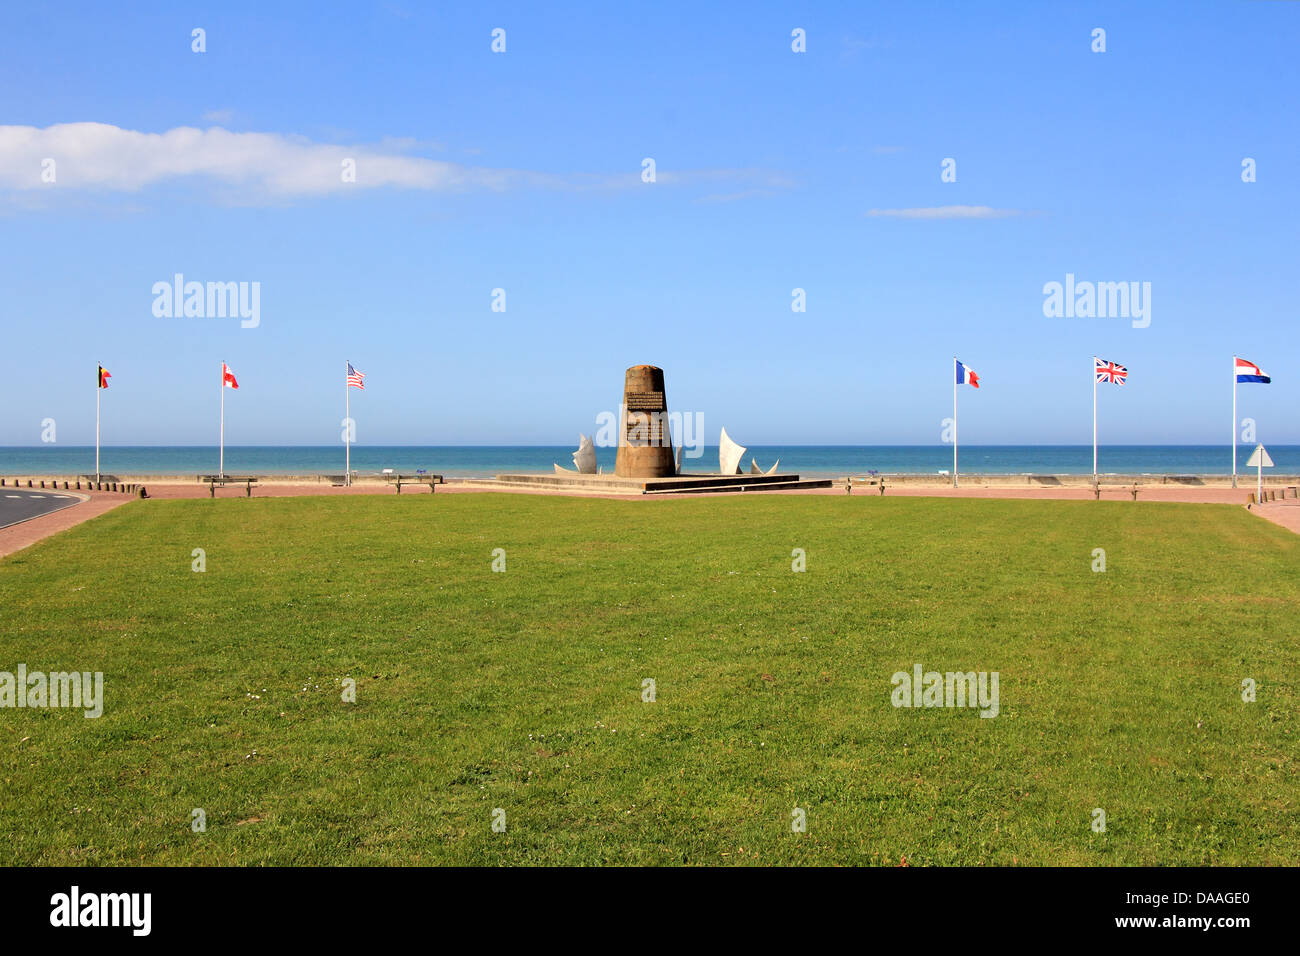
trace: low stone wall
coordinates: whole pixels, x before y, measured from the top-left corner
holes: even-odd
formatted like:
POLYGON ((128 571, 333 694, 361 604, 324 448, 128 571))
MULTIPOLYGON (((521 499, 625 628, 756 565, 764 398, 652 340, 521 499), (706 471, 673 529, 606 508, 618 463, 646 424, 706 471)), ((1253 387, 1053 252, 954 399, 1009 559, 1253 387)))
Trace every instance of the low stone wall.
POLYGON ((127 494, 144 498, 148 497, 145 486, 139 482, 130 482, 118 480, 97 482, 88 480, 47 477, 43 478, 30 477, 26 478, 0 478, 0 487, 7 487, 36 490, 65 491, 95 491, 127 494))
POLYGON ((1288 498, 1300 498, 1300 487, 1293 485, 1287 486, 1285 485, 1279 488, 1264 487, 1258 496, 1254 490, 1249 493, 1248 500, 1250 504, 1264 503, 1276 501, 1284 501, 1288 498))

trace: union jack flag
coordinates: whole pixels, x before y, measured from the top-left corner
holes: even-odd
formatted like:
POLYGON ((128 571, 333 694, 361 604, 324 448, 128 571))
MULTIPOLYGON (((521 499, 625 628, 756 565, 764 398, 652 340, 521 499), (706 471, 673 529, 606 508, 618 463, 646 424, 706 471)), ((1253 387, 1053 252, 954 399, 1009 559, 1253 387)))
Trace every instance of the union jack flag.
POLYGON ((1095 366, 1096 382, 1120 385, 1124 385, 1128 372, 1126 367, 1094 357, 1095 366))
POLYGON ((364 373, 358 372, 348 361, 347 366, 347 383, 348 387, 355 387, 364 391, 364 383, 363 385, 364 373))

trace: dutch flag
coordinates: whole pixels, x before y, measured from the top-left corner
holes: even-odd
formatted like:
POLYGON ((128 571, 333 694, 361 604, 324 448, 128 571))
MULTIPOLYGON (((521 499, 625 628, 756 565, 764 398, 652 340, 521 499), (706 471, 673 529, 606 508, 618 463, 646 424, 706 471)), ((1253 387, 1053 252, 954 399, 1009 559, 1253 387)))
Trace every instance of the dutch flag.
POLYGON ((1240 358, 1235 358, 1236 383, 1256 383, 1267 384, 1271 382, 1271 378, 1256 365, 1240 358))

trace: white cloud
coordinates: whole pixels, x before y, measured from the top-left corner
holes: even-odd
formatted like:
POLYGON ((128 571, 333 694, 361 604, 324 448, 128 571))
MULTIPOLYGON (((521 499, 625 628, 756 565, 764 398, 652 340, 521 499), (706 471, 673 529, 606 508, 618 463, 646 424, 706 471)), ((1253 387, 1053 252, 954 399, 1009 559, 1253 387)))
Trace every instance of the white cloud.
POLYGON ((951 205, 947 206, 905 208, 893 209, 872 209, 866 214, 875 217, 887 217, 928 220, 947 219, 991 219, 1012 217, 1022 215, 1022 211, 1013 209, 999 209, 986 206, 951 205))
POLYGON ((41 180, 42 160, 55 159, 58 187, 135 191, 157 183, 189 177, 203 177, 254 192, 283 197, 305 196, 387 186, 431 190, 479 187, 502 189, 525 182, 545 182, 546 176, 513 170, 477 168, 398 153, 381 147, 353 147, 315 143, 301 137, 268 133, 232 132, 217 126, 205 130, 184 126, 161 133, 145 133, 99 123, 70 123, 46 127, 0 126, 0 186, 15 189, 50 188, 41 180), (343 182, 343 161, 356 160, 356 183, 343 182))
MULTIPOLYGON (((157 184, 197 178, 232 188, 243 202, 305 197, 384 187, 431 191, 475 189, 500 190, 522 187, 576 190, 630 188, 641 185, 639 159, 628 173, 557 175, 532 171, 461 164, 409 154, 416 149, 444 149, 443 145, 390 138, 376 144, 349 146, 313 142, 303 137, 272 133, 234 132, 218 126, 206 129, 179 127, 160 133, 145 133, 102 123, 82 122, 44 127, 0 126, 0 189, 28 191, 60 188, 134 192, 157 184), (43 160, 56 160, 55 186, 42 181, 43 160), (343 181, 344 160, 355 160, 355 182, 343 181)), ((724 181, 780 187, 792 185, 779 174, 752 169, 660 171, 661 185, 688 185, 724 181)))
POLYGON ((789 189, 796 185, 793 179, 783 173, 759 168, 732 168, 689 170, 666 169, 660 166, 657 173, 657 183, 668 185, 686 185, 720 183, 745 184, 764 189, 789 189))
POLYGON ((893 45, 892 38, 873 36, 864 38, 853 35, 846 35, 842 38, 843 50, 850 56, 857 56, 860 52, 887 48, 893 45))
POLYGON ((729 193, 715 193, 703 196, 695 201, 701 203, 727 203, 742 200, 771 197, 774 193, 769 189, 750 189, 729 193))

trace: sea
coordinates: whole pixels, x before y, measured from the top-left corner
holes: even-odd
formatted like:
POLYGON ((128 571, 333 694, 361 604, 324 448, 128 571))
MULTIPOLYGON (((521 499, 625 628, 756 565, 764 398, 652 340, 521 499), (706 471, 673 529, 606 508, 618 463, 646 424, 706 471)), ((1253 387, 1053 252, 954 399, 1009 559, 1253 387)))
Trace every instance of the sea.
MULTIPOLYGON (((451 477, 488 477, 503 473, 552 472, 554 463, 571 468, 574 446, 384 446, 352 445, 351 468, 357 474, 378 474, 387 468, 403 474, 423 471, 451 477)), ((758 445, 749 447, 741 466, 747 472, 752 458, 765 471, 780 461, 780 471, 808 477, 842 476, 847 474, 938 475, 952 472, 951 445, 758 445)), ((1231 473, 1231 445, 1120 445, 1099 447, 1098 471, 1106 475, 1225 475, 1231 473)), ((959 467, 962 474, 999 474, 1080 475, 1092 473, 1092 445, 968 445, 960 448, 959 467)), ((341 446, 226 446, 225 473, 277 476, 342 474, 345 454, 341 446)), ((217 446, 102 446, 100 450, 100 470, 103 474, 185 476, 216 473, 218 466, 217 446)), ((95 471, 94 446, 47 445, 28 447, 0 447, 0 476, 55 474, 71 476, 95 471)), ((1269 446, 1275 475, 1300 475, 1300 445, 1269 446)), ((718 470, 718 447, 705 445, 699 458, 684 457, 683 471, 705 473, 718 470)), ((616 449, 596 448, 597 462, 606 473, 614 470, 616 449)), ((1253 446, 1238 445, 1238 472, 1248 473, 1245 463, 1253 446)))

